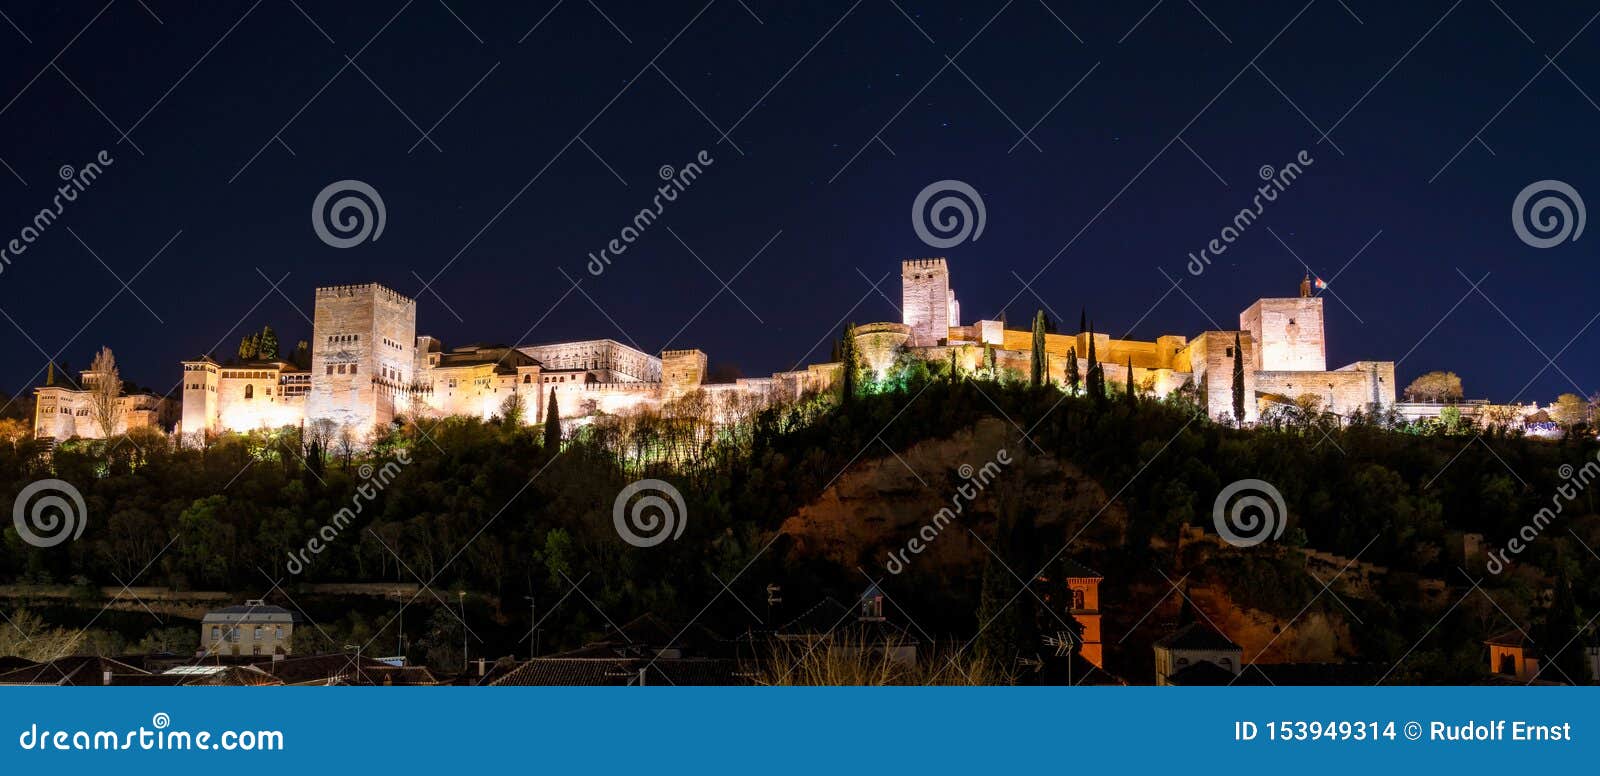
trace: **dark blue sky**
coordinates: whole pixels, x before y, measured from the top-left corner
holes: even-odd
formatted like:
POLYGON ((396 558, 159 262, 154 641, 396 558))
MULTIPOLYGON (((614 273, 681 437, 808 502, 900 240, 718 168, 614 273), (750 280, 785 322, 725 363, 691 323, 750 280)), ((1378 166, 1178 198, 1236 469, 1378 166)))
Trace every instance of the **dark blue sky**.
POLYGON ((1327 308, 1329 364, 1399 359, 1400 382, 1440 367, 1460 372, 1470 396, 1550 400, 1559 392, 1598 389, 1595 234, 1545 250, 1525 246, 1511 226, 1511 203, 1528 183, 1556 178, 1599 203, 1600 32, 1593 3, 1426 2, 1146 3, 835 1, 469 3, 464 0, 356 3, 6 2, 0 75, 0 172, 0 246, 50 203, 60 166, 81 167, 105 148, 115 163, 0 275, 0 391, 26 387, 51 353, 81 368, 100 344, 114 348, 128 378, 165 390, 180 378, 177 363, 270 322, 292 344, 311 328, 264 276, 309 314, 315 285, 378 281, 419 299, 419 330, 454 344, 614 337, 648 350, 696 346, 752 375, 824 359, 839 322, 898 318, 862 273, 898 303, 898 260, 937 253, 911 228, 911 201, 932 181, 962 179, 980 191, 988 216, 981 239, 946 250, 967 320, 1008 312, 1018 321, 1040 304, 1018 275, 1073 325, 1085 305, 1102 329, 1144 338, 1232 325, 1254 297, 1292 295, 1304 269, 1280 238, 1333 287, 1327 308), (311 229, 311 201, 339 179, 369 182, 388 210, 382 238, 343 250, 326 246, 311 229), (703 149, 716 161, 602 277, 589 277, 585 262, 651 201, 660 166, 681 167, 703 149), (1281 167, 1303 149, 1316 161, 1206 273, 1189 278, 1184 264, 1251 200, 1261 166, 1281 167))

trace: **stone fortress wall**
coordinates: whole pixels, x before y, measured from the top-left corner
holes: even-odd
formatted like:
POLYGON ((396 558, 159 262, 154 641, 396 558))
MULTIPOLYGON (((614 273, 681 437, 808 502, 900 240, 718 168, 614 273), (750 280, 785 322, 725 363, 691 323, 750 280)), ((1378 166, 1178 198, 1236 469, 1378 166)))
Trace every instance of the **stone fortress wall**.
MULTIPOLYGON (((1362 361, 1329 371, 1326 366, 1326 347, 1322 298, 1313 296, 1308 278, 1297 297, 1259 299, 1240 313, 1238 330, 1204 331, 1194 336, 1162 335, 1152 341, 1116 339, 1105 333, 1045 334, 1046 369, 1053 383, 1064 384, 1069 353, 1076 353, 1079 375, 1086 375, 1090 337, 1109 386, 1125 386, 1130 368, 1135 388, 1143 394, 1161 397, 1192 383, 1211 417, 1233 417, 1233 372, 1236 358, 1244 360, 1244 423, 1256 423, 1265 407, 1310 396, 1318 399, 1323 409, 1345 416, 1362 409, 1393 407, 1396 395, 1393 362, 1362 361)), ((941 337, 935 332, 937 319, 958 314, 945 259, 916 259, 903 262, 902 323, 894 332, 909 332, 903 347, 931 361, 949 361, 953 355, 958 366, 968 372, 983 369, 992 350, 995 367, 1025 376, 1031 371, 1032 330, 1007 329, 1001 321, 977 321, 964 326, 952 316, 941 337)), ((888 332, 894 323, 857 326, 858 347, 869 367, 881 373, 893 360, 888 332)))
MULTIPOLYGON (((316 289, 311 368, 304 371, 285 361, 224 365, 206 358, 185 362, 179 431, 189 436, 310 424, 350 430, 360 436, 403 415, 493 417, 513 403, 527 423, 542 423, 553 396, 561 420, 581 422, 594 415, 651 410, 700 392, 722 416, 755 403, 793 401, 809 393, 837 389, 842 366, 831 362, 725 384, 706 384, 707 355, 696 349, 667 350, 656 356, 609 338, 518 347, 471 345, 450 349, 434 337, 416 335, 416 302, 377 283, 316 289)), ((1193 384, 1211 417, 1231 417, 1235 359, 1244 360, 1245 422, 1255 422, 1267 406, 1311 395, 1336 414, 1395 405, 1394 363, 1365 360, 1328 371, 1322 302, 1306 282, 1297 297, 1259 299, 1240 314, 1238 329, 1132 340, 1094 333, 1094 347, 1109 386, 1125 385, 1130 368, 1138 391, 1158 398, 1193 384)), ((902 321, 856 325, 856 344, 865 368, 881 377, 904 355, 949 364, 971 374, 985 368, 991 357, 997 369, 1026 377, 1031 361, 1032 331, 1006 328, 1002 321, 984 320, 963 324, 945 258, 902 261, 902 321)), ((41 437, 93 436, 70 390, 43 387, 36 431, 41 437)), ((1087 374, 1089 332, 1045 335, 1046 364, 1051 383, 1064 384, 1069 353, 1076 353, 1079 375, 1087 374)), ((152 422, 158 413, 150 412, 128 422, 152 422)))

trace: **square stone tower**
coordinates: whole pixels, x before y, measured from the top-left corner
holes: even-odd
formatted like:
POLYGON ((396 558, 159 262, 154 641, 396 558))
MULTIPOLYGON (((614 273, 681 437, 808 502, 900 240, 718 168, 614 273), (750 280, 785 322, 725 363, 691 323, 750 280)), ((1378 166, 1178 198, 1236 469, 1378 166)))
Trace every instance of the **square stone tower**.
POLYGON ((215 432, 218 428, 219 412, 219 365, 207 357, 199 360, 183 362, 182 414, 179 429, 185 435, 193 435, 193 439, 201 439, 207 433, 215 432))
POLYGON ((663 398, 667 400, 675 399, 700 389, 705 379, 708 361, 707 355, 698 349, 664 350, 661 355, 661 365, 663 398))
POLYGON ((947 263, 945 258, 906 259, 902 263, 902 322, 912 329, 910 347, 935 346, 948 337, 950 326, 959 326, 959 303, 950 287, 947 263))
POLYGON ((379 424, 388 424, 398 412, 407 411, 416 361, 416 301, 376 283, 318 288, 316 292, 312 349, 312 383, 307 406, 308 422, 327 420, 360 434, 379 424))
POLYGON ((1321 297, 1309 297, 1260 299, 1240 314, 1240 329, 1249 333, 1257 346, 1254 350, 1253 362, 1255 371, 1326 371, 1323 302, 1321 297))

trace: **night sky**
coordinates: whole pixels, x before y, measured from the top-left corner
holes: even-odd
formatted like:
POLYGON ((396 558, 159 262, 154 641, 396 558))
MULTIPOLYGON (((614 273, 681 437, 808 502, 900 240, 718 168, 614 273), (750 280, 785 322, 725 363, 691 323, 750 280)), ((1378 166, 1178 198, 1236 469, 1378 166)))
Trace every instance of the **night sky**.
POLYGON ((842 321, 898 320, 900 259, 946 254, 966 322, 1007 312, 1017 328, 1045 300, 1072 331, 1084 306, 1103 331, 1144 339, 1237 326, 1238 312, 1259 296, 1293 296, 1306 265, 1332 285, 1326 305, 1329 367, 1361 359, 1397 360, 1400 385, 1432 368, 1458 371, 1470 398, 1541 400, 1600 389, 1597 233, 1541 250, 1524 244, 1512 227, 1512 202, 1528 184, 1554 178, 1600 203, 1600 33, 1594 4, 1340 0, 1246 4, 1212 0, 1114 3, 717 0, 702 2, 230 2, 5 0, 0 28, 0 246, 51 204, 63 164, 81 168, 104 149, 115 162, 0 273, 0 391, 13 395, 41 382, 48 353, 83 369, 101 344, 116 351, 125 377, 165 392, 180 380, 178 361, 209 351, 231 356, 242 333, 271 323, 288 346, 309 335, 314 286, 377 281, 419 300, 418 330, 453 345, 613 337, 647 351, 694 346, 751 376, 825 360, 842 321), (382 237, 345 250, 327 246, 312 229, 311 203, 324 186, 348 178, 371 184, 387 208, 382 237), (942 251, 926 246, 912 227, 911 204, 925 185, 960 179, 980 192, 987 216, 981 238, 942 251), (715 161, 600 278, 586 272, 587 261, 651 202, 662 165, 680 168, 704 150, 715 161), (1185 266, 1253 197, 1261 166, 1282 167, 1303 150, 1315 161, 1200 278, 1185 266))

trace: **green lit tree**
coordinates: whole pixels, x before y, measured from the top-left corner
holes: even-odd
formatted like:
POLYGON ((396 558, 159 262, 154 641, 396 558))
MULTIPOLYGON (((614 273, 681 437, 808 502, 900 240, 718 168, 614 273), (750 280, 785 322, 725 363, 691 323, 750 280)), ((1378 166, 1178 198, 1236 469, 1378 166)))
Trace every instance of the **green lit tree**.
POLYGON ((841 381, 841 401, 847 403, 853 401, 860 391, 860 358, 856 346, 855 328, 853 324, 847 324, 842 339, 839 344, 839 356, 842 370, 841 381))
POLYGON ((256 358, 264 360, 276 360, 279 356, 279 343, 277 335, 269 324, 260 331, 256 349, 257 353, 256 358))
POLYGON ((1045 349, 1046 339, 1046 319, 1044 311, 1041 309, 1036 312, 1033 322, 1031 356, 1030 386, 1038 387, 1048 383, 1047 364, 1047 357, 1045 349))
POLYGON ((1081 376, 1079 370, 1076 348, 1075 347, 1069 347, 1067 356, 1066 371, 1066 382, 1070 392, 1073 394, 1079 394, 1081 383, 1081 376))
POLYGON ((1086 383, 1089 395, 1097 401, 1105 400, 1106 395, 1103 370, 1098 361, 1093 323, 1089 322, 1087 330, 1088 338, 1088 349, 1086 383))
POLYGON ((559 452, 562 438, 558 405, 554 388, 550 389, 544 428, 544 449, 552 454, 559 452))

